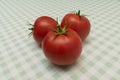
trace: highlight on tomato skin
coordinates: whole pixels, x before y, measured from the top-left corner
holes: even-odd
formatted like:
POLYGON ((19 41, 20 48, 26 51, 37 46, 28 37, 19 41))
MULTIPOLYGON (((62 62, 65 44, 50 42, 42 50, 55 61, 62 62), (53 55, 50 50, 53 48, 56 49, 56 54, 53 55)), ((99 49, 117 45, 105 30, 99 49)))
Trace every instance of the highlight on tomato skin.
POLYGON ((61 25, 63 27, 65 25, 70 28, 74 30, 78 33, 82 40, 83 41, 87 38, 90 32, 90 28, 91 28, 90 22, 86 16, 80 14, 80 10, 76 13, 69 13, 64 16, 62 20, 61 25))
MULTIPOLYGON (((62 31, 61 29, 59 33, 59 31, 54 32, 56 31, 52 31, 48 32, 48 33, 43 40, 42 45, 43 51, 47 59, 51 62, 57 65, 64 66, 70 65, 74 63, 79 57, 81 55, 82 49, 82 43, 81 39, 77 33, 73 30, 69 28, 68 28, 64 31, 66 32, 62 32, 62 31)), ((59 30, 58 28, 57 30, 59 30)))
POLYGON ((52 30, 56 29, 57 22, 55 22, 57 21, 52 18, 48 16, 42 16, 40 17, 39 17, 36 19, 34 23, 33 28, 31 28, 32 30, 34 40, 39 44, 37 45, 41 45, 43 39, 50 30, 52 30))
POLYGON ((42 16, 37 18, 34 23, 33 27, 28 30, 32 30, 33 37, 34 39, 38 44, 39 45, 41 45, 43 52, 46 57, 51 63, 61 66, 67 66, 72 64, 76 62, 76 61, 80 56, 82 52, 82 43, 88 36, 90 32, 91 26, 90 22, 86 16, 80 14, 80 10, 76 13, 69 13, 64 16, 60 25, 58 23, 58 21, 57 21, 52 18, 48 16, 42 16))

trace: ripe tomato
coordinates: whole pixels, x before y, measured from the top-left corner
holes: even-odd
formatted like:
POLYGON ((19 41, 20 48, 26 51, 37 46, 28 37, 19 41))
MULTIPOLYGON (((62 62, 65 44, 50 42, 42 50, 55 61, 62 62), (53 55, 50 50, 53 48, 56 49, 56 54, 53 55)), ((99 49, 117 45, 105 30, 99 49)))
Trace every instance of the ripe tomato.
POLYGON ((48 32, 53 29, 56 29, 57 22, 52 18, 47 16, 43 16, 38 18, 37 18, 34 24, 33 32, 33 36, 35 40, 38 44, 41 44, 43 39, 48 32))
POLYGON ((62 27, 66 25, 66 26, 71 28, 76 31, 79 35, 81 37, 82 41, 84 41, 88 35, 90 31, 90 23, 88 19, 84 16, 80 15, 80 11, 79 10, 77 14, 73 13, 66 14, 63 19, 61 25, 62 27))
POLYGON ((61 30, 59 34, 59 31, 56 31, 58 32, 52 31, 48 32, 48 33, 43 40, 42 45, 43 51, 45 55, 48 59, 49 60, 53 63, 59 65, 69 65, 73 63, 77 60, 81 53, 82 49, 82 42, 78 34, 73 30, 68 28, 65 33, 63 29, 63 33, 61 30))

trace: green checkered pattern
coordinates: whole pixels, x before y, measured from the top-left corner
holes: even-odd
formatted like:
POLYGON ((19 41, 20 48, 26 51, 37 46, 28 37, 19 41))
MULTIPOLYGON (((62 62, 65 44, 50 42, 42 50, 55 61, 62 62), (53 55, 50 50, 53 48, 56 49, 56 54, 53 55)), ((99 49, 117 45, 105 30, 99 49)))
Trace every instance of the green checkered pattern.
POLYGON ((120 80, 120 0, 0 0, 0 80, 120 80), (62 18, 66 13, 75 11, 80 9, 81 10, 81 14, 86 14, 91 23, 91 31, 89 36, 83 44, 83 50, 81 55, 74 65, 73 63, 73 65, 66 67, 62 67, 56 66, 50 63, 46 58, 43 53, 41 48, 38 47, 33 38, 29 38, 28 35, 31 32, 27 30, 32 26, 28 26, 28 22, 33 24, 35 19, 40 16, 44 15, 53 17, 54 19, 59 18, 59 23, 62 19, 62 18))

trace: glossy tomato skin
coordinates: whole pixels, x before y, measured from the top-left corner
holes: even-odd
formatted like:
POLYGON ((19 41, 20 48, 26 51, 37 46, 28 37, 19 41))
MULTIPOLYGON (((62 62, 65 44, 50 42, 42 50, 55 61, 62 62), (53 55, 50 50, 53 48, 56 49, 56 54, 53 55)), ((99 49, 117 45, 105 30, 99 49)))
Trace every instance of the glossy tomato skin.
POLYGON ((67 32, 69 33, 65 34, 56 35, 56 32, 52 31, 49 32, 45 37, 42 43, 42 45, 43 51, 46 57, 53 63, 59 65, 63 65, 63 66, 72 64, 73 63, 77 60, 81 53, 82 49, 82 42, 79 36, 75 31, 71 29, 67 29, 67 32))
POLYGON ((72 28, 74 30, 78 33, 82 40, 83 41, 86 39, 90 31, 90 23, 88 19, 84 16, 80 16, 76 14, 66 14, 63 19, 61 25, 63 27, 65 25, 68 27, 72 28))
POLYGON ((57 22, 52 18, 47 16, 43 16, 38 18, 37 18, 34 24, 33 32, 33 36, 36 42, 40 45, 41 45, 43 39, 47 33, 51 30, 56 29, 57 22))

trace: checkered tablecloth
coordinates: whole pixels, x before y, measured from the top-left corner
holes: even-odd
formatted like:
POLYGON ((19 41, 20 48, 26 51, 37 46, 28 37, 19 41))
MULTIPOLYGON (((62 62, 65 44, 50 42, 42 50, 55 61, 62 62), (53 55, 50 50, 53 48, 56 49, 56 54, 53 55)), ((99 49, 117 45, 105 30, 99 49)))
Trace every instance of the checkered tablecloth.
POLYGON ((0 80, 120 80, 120 0, 0 0, 0 80), (72 11, 76 11, 80 9, 81 10, 81 14, 86 14, 91 23, 91 31, 89 36, 83 44, 83 49, 82 54, 79 58, 76 63, 70 66, 61 68, 61 67, 51 64, 45 57, 43 53, 41 48, 38 47, 33 38, 29 38, 28 35, 31 32, 27 29, 32 27, 28 25, 28 23, 32 23, 33 24, 35 19, 40 16, 47 15, 45 16, 50 16, 55 19, 58 17, 60 22, 65 14, 72 11))

